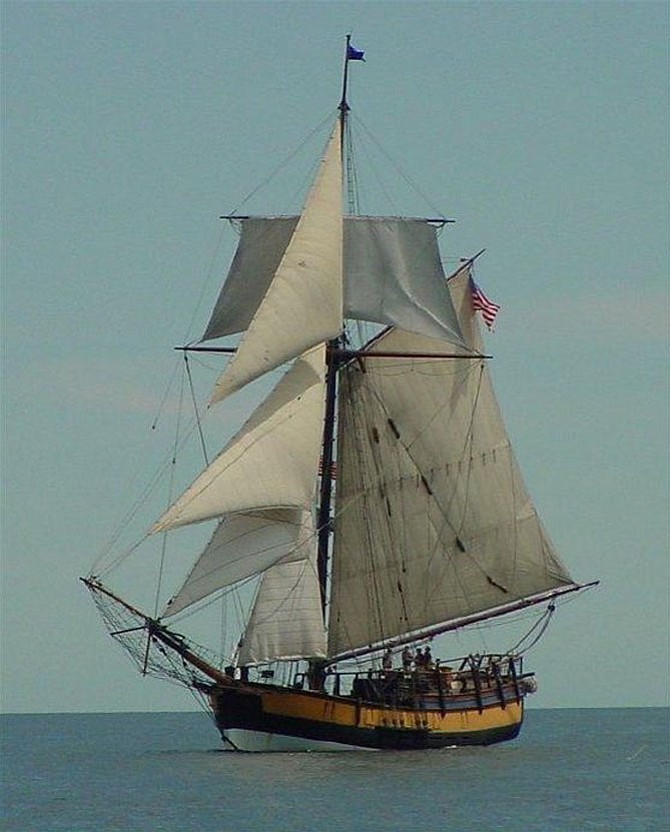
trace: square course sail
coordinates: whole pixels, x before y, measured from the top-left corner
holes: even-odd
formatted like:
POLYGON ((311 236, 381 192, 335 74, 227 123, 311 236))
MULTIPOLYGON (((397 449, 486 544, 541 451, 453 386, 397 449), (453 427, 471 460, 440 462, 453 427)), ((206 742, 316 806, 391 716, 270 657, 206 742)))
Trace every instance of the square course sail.
MULTIPOLYGON (((396 326, 405 330, 462 344, 459 325, 445 281, 438 245, 435 226, 424 219, 397 217, 376 217, 346 216, 344 220, 343 269, 344 317, 396 326)), ((204 341, 246 331, 268 288, 296 228, 298 217, 250 217, 241 220, 241 235, 236 253, 202 339, 204 341)))

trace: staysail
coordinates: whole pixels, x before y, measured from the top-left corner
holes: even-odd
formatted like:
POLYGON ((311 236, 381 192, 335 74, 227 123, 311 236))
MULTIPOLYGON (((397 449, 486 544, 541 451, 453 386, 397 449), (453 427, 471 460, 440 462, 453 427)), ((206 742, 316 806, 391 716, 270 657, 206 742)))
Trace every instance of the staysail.
POLYGON ((338 335, 343 328, 342 273, 342 167, 339 122, 334 128, 318 173, 308 197, 303 211, 279 264, 236 353, 216 383, 212 398, 212 404, 238 390, 246 384, 314 346, 338 335))
MULTIPOLYGON (((330 656, 399 637, 527 598, 550 589, 573 584, 544 530, 526 490, 506 432, 484 360, 397 359, 379 357, 351 363, 341 372, 338 439, 338 476, 328 650, 330 656)), ((481 352, 481 342, 470 299, 468 268, 453 276, 449 285, 469 349, 481 352)), ((445 343, 392 329, 371 344, 369 352, 444 353, 445 343)))
POLYGON ((313 537, 306 545, 310 551, 304 558, 287 561, 282 561, 273 566, 262 575, 258 593, 246 628, 241 641, 237 662, 243 665, 257 664, 271 661, 326 657, 326 636, 321 605, 313 537))
POLYGON ((298 358, 270 394, 218 456, 157 522, 152 529, 154 533, 230 514, 265 509, 290 508, 311 509, 320 454, 325 388, 325 345, 321 344, 298 358))
POLYGON ((166 606, 163 617, 175 615, 193 604, 219 590, 262 572, 278 561, 305 560, 304 541, 313 536, 313 525, 310 512, 297 509, 268 509, 231 515, 220 522, 204 550, 192 568, 182 586, 166 606))

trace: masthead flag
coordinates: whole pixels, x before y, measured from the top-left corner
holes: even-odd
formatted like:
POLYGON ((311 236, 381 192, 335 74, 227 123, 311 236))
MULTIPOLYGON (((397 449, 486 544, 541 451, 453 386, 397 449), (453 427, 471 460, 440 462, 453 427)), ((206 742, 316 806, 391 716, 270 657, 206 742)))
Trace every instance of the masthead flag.
POLYGON ((474 311, 480 311, 487 328, 491 330, 497 314, 500 309, 499 305, 494 303, 488 298, 477 284, 470 277, 470 287, 472 299, 472 306, 474 311))
POLYGON ((365 61, 364 55, 364 51, 357 49, 350 44, 347 47, 347 60, 365 61))

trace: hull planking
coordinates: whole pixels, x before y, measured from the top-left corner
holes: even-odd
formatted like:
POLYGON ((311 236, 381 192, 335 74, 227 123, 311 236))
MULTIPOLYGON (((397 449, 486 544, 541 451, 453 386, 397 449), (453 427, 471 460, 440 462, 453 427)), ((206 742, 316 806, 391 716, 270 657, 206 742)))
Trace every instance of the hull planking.
POLYGON ((242 686, 213 686, 209 692, 210 702, 222 739, 235 749, 243 751, 332 750, 367 749, 410 750, 472 745, 486 745, 512 739, 520 732, 524 714, 523 696, 516 698, 513 689, 502 690, 503 697, 484 697, 480 707, 472 697, 449 697, 449 702, 439 702, 436 697, 427 697, 422 707, 397 707, 323 693, 249 683, 242 686))

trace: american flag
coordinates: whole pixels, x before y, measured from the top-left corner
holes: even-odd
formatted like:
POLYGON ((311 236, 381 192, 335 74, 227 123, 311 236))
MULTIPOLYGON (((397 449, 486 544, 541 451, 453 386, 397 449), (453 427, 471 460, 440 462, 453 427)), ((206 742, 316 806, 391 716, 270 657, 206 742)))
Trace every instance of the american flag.
POLYGON ((472 300, 472 306, 474 311, 480 311, 487 328, 491 330, 497 314, 500 309, 499 305, 494 303, 488 298, 471 277, 470 285, 472 300))

